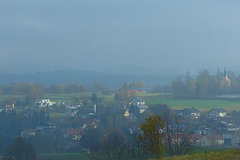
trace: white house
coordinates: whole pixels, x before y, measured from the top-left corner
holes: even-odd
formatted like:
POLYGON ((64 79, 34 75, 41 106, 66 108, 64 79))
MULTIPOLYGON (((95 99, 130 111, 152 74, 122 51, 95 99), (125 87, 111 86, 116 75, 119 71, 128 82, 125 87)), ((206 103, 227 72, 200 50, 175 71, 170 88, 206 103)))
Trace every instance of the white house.
POLYGON ((147 107, 145 101, 141 98, 135 98, 131 101, 130 105, 133 107, 137 107, 134 109, 136 111, 137 109, 137 112, 141 114, 141 113, 145 112, 148 108, 148 105, 147 107))
POLYGON ((35 104, 36 107, 43 108, 49 106, 53 106, 53 105, 57 103, 55 102, 51 102, 50 99, 40 99, 36 101, 35 104))
POLYGON ((141 98, 134 98, 131 103, 132 105, 137 106, 141 105, 145 105, 145 101, 141 98))

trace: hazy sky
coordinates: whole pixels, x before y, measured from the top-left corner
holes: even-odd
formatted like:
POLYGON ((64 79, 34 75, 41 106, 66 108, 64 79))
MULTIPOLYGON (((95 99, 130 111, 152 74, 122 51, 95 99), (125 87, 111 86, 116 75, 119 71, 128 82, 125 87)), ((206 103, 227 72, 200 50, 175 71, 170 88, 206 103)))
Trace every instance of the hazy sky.
POLYGON ((161 73, 168 71, 174 73, 185 73, 187 69, 195 73, 201 69, 205 68, 215 72, 219 66, 220 69, 226 68, 237 72, 240 67, 240 0, 234 0, 167 0, 61 0, 0 0, 0 72, 17 72, 42 71, 60 69, 68 69, 91 70, 96 71, 115 66, 122 66, 126 65, 147 67, 161 73))

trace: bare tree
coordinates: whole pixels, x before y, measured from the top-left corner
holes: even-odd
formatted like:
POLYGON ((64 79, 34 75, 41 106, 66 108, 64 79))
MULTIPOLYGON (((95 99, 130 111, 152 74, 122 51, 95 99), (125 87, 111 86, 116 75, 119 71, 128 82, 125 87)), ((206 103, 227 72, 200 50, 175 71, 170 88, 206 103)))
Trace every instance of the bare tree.
POLYGON ((168 154, 172 156, 177 155, 183 155, 187 153, 191 147, 191 137, 189 133, 189 129, 187 128, 186 124, 183 123, 180 117, 176 116, 175 115, 174 121, 173 121, 167 125, 166 126, 166 135, 165 150, 168 154))
POLYGON ((125 134, 122 131, 115 129, 107 133, 101 138, 100 143, 100 147, 102 155, 101 155, 102 157, 101 158, 109 160, 123 160, 128 159, 128 153, 129 149, 127 141, 125 134))
POLYGON ((146 151, 142 146, 141 142, 138 137, 139 137, 141 133, 140 130, 136 129, 130 129, 130 133, 129 148, 130 150, 129 155, 129 160, 131 159, 132 160, 136 160, 148 158, 146 157, 148 156, 146 151))

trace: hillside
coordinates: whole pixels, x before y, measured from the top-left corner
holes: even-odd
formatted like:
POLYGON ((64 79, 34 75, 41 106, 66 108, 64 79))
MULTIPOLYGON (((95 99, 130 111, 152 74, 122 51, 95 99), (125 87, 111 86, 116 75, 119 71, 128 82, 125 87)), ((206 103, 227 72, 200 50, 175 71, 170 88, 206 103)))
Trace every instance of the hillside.
POLYGON ((233 149, 229 150, 219 151, 206 152, 198 153, 190 155, 181 156, 177 156, 168 158, 164 158, 164 160, 239 160, 240 158, 240 150, 238 149, 233 149))
MULTIPOLYGON (((240 150, 238 149, 232 149, 230 150, 218 151, 204 152, 198 153, 182 156, 178 156, 167 158, 162 159, 164 160, 239 160, 240 158, 240 150)), ((81 159, 86 159, 84 160, 90 159, 90 155, 86 154, 78 154, 70 153, 68 154, 52 154, 40 155, 38 156, 38 160, 65 160, 70 159, 74 160, 81 159)))

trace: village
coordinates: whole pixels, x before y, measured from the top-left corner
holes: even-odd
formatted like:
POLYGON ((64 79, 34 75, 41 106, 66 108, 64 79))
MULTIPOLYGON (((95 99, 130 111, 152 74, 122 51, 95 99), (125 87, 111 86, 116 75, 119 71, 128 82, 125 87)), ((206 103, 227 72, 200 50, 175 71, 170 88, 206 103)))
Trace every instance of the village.
MULTIPOLYGON (((32 128, 24 128, 18 135, 30 142, 40 152, 45 152, 47 151, 37 146, 42 142, 38 142, 46 137, 50 138, 49 143, 51 144, 47 148, 56 148, 54 152, 90 152, 92 146, 87 144, 86 139, 96 139, 90 136, 95 136, 90 132, 98 133, 104 133, 107 128, 115 128, 123 131, 127 138, 134 134, 141 134, 141 131, 139 127, 141 124, 149 114, 161 114, 165 121, 165 133, 167 129, 171 131, 166 136, 171 139, 171 144, 179 144, 186 140, 189 146, 196 148, 226 148, 239 147, 240 143, 240 135, 239 112, 227 113, 223 108, 213 108, 207 112, 201 112, 194 107, 186 108, 179 110, 171 110, 168 106, 161 104, 153 106, 148 106, 143 98, 136 97, 127 103, 123 104, 114 104, 111 106, 107 106, 99 99, 86 106, 81 103, 71 102, 73 103, 58 103, 54 102, 49 99, 38 99, 32 109, 27 109, 22 111, 23 116, 29 118, 29 117, 34 118, 34 116, 42 117, 38 121, 32 128), (56 114, 60 113, 64 115, 63 117, 50 118, 49 116, 50 112, 56 114), (56 146, 53 141, 59 138, 62 138, 56 146)), ((15 109, 14 105, 8 105, 0 108, 0 114, 4 112, 8 114, 12 113, 15 109)))

